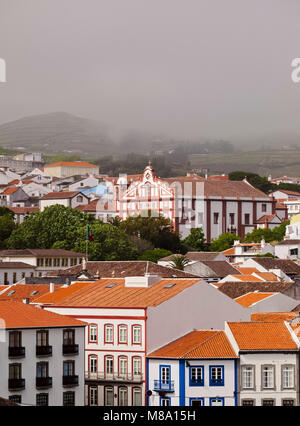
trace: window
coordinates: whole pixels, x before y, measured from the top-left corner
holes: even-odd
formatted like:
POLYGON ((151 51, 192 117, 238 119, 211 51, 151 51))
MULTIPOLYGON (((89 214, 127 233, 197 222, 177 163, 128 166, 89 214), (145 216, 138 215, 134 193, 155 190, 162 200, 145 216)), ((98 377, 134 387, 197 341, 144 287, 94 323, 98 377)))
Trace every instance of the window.
POLYGON ((68 392, 63 392, 63 406, 75 406, 75 392, 71 391, 66 391, 68 392))
POLYGON ((15 271, 13 274, 13 283, 16 283, 17 281, 17 274, 15 271))
POLYGON ((36 395, 36 405, 39 406, 48 406, 48 394, 46 393, 41 393, 36 395))
POLYGON ((245 214, 245 225, 249 225, 250 221, 250 214, 245 214))
POLYGON ((125 325, 119 325, 119 343, 125 343, 126 345, 127 341, 127 326, 125 325))
POLYGON ((93 324, 90 324, 89 327, 89 342, 94 343, 98 342, 97 341, 97 325, 93 324))
POLYGON ((266 212, 267 210, 267 205, 266 204, 262 204, 262 212, 266 212))
POLYGON ((97 373, 97 363, 98 359, 96 355, 93 355, 89 357, 89 372, 92 373, 97 373))
POLYGON ((132 395, 132 405, 135 406, 141 406, 142 404, 142 393, 141 388, 133 388, 132 395))
POLYGON ((44 378, 48 377, 48 362, 40 362, 36 364, 36 377, 40 378, 44 378))
POLYGON ((8 285, 9 284, 8 279, 8 273, 6 272, 4 272, 4 285, 8 285))
POLYGON ((262 368, 262 387, 265 389, 273 389, 274 387, 274 366, 265 366, 263 367, 262 368))
POLYGON ((114 406, 114 394, 113 387, 105 387, 104 396, 105 396, 104 405, 107 406, 114 406))
POLYGON ((290 256, 298 256, 298 248, 293 248, 295 249, 290 249, 290 256))
POLYGON ((141 373, 141 358, 139 357, 133 357, 132 360, 132 369, 133 375, 140 375, 141 373))
POLYGON ((120 357, 119 358, 119 375, 126 375, 127 373, 127 357, 122 357, 124 356, 120 357))
POLYGON ((254 367, 252 366, 243 366, 242 369, 242 387, 245 389, 253 389, 254 387, 254 367))
POLYGON ((63 364, 63 374, 65 377, 70 376, 74 376, 75 372, 75 362, 73 361, 64 361, 63 364))
POLYGON ((22 335, 21 331, 12 331, 10 332, 9 333, 9 346, 10 348, 15 347, 21 347, 22 345, 22 335))
POLYGON ((120 387, 119 390, 119 406, 127 406, 128 404, 128 389, 125 387, 120 387))
POLYGON ((112 338, 114 337, 113 334, 114 329, 112 324, 106 324, 104 327, 105 344, 106 343, 113 343, 114 339, 112 338))
POLYGON ((223 406, 224 404, 224 399, 222 398, 210 398, 210 405, 213 406, 223 406))
POLYGON ((22 364, 17 364, 17 363, 15 364, 9 364, 9 379, 21 379, 22 377, 22 364))
POLYGON ((254 400, 242 400, 242 406, 254 406, 254 400))
POLYGON ((295 400, 291 399, 285 399, 283 400, 282 401, 282 406, 294 406, 295 404, 295 400))
POLYGON ((98 388, 96 387, 90 387, 89 392, 89 405, 92 406, 98 406, 98 388))
POLYGON ((75 343, 75 330, 73 329, 65 329, 67 330, 63 330, 63 345, 74 345, 75 343))
POLYGON ((262 406, 275 406, 275 401, 272 399, 266 399, 262 400, 262 406))
POLYGON ((190 386, 203 386, 204 384, 204 367, 202 366, 192 366, 194 367, 190 367, 190 386))
POLYGON ((9 397, 9 401, 11 401, 15 403, 20 404, 22 403, 22 396, 20 395, 10 395, 9 397))
POLYGON ((48 331, 46 330, 38 330, 36 334, 36 345, 40 347, 41 346, 48 346, 48 331))
POLYGON ((105 373, 108 374, 113 374, 113 357, 111 356, 106 356, 105 359, 105 373))
POLYGON ((160 400, 160 406, 170 406, 171 404, 170 398, 166 397, 168 398, 162 397, 160 400))
POLYGON ((286 389, 290 388, 294 388, 294 366, 292 365, 284 365, 286 366, 282 366, 282 388, 286 389))
POLYGON ((77 196, 77 202, 82 202, 83 201, 83 197, 81 196, 77 196))
POLYGON ((25 272, 22 272, 22 279, 25 278, 26 275, 25 272))
POLYGON ((234 225, 235 221, 235 214, 234 213, 230 213, 229 215, 230 219, 230 225, 234 225))
POLYGON ((210 375, 210 386, 224 386, 224 366, 211 366, 209 367, 210 375))
POLYGON ((137 325, 133 325, 135 326, 132 326, 132 343, 135 344, 141 344, 141 326, 137 325))
POLYGON ((219 222, 219 213, 214 213, 213 218, 214 216, 214 224, 218 224, 219 222))
POLYGON ((204 398, 190 398, 190 406, 204 406, 204 398))

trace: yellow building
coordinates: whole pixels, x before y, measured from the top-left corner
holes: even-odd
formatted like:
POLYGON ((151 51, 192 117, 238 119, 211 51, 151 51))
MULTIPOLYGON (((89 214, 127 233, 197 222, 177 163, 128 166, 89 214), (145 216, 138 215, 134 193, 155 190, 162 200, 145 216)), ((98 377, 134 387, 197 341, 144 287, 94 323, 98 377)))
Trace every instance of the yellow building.
POLYGON ((79 161, 71 162, 67 162, 61 161, 63 162, 58 162, 50 164, 44 166, 44 176, 60 177, 59 178, 63 177, 67 177, 75 175, 85 175, 87 174, 94 175, 99 173, 99 167, 95 165, 85 162, 79 161))

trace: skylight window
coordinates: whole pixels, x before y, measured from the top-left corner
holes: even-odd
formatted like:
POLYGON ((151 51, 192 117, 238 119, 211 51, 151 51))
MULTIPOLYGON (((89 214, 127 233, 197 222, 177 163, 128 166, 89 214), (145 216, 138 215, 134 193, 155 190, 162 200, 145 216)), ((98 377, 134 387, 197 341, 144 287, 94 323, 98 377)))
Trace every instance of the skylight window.
POLYGON ((117 285, 116 283, 110 283, 110 284, 105 287, 107 288, 111 288, 117 285))
POLYGON ((173 287, 177 284, 175 283, 171 283, 169 284, 163 288, 167 288, 168 289, 173 287))
POLYGON ((14 290, 13 290, 9 292, 8 295, 9 296, 13 295, 15 292, 14 290))
POLYGON ((36 290, 34 291, 29 295, 31 296, 35 295, 39 292, 36 290))

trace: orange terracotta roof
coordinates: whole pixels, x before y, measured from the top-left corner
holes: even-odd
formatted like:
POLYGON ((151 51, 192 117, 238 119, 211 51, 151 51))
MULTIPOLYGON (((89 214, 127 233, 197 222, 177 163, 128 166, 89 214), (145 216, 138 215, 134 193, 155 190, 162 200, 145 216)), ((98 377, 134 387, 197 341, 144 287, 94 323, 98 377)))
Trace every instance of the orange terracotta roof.
POLYGON ((246 275, 252 275, 254 273, 258 273, 259 271, 259 270, 253 267, 254 268, 248 267, 236 267, 236 268, 241 274, 246 275))
POLYGON ((29 214, 33 212, 39 211, 39 207, 35 206, 31 207, 6 207, 9 209, 14 213, 17 214, 29 214))
POLYGON ((261 301, 278 293, 268 292, 270 293, 258 292, 251 292, 234 299, 236 302, 245 307, 249 307, 261 301))
POLYGON ((103 278, 91 283, 87 283, 84 287, 77 291, 73 291, 72 284, 64 293, 62 297, 61 296, 63 289, 58 290, 49 298, 46 296, 34 302, 52 303, 58 306, 73 306, 110 307, 124 307, 145 308, 148 306, 156 306, 175 296, 184 290, 194 285, 201 285, 199 277, 195 279, 189 278, 180 278, 162 279, 149 287, 125 287, 125 279, 119 278, 103 278), (176 284, 173 286, 166 289, 167 284, 176 284), (110 288, 106 287, 110 284, 116 284, 110 288))
POLYGON ((58 291, 51 293, 50 293, 49 288, 48 286, 48 291, 42 295, 39 295, 39 296, 35 298, 34 303, 41 304, 55 304, 68 297, 75 293, 83 288, 87 288, 91 283, 92 282, 78 282, 65 287, 60 285, 60 289, 58 291))
POLYGON ((298 317, 298 314, 294 312, 268 312, 264 313, 258 312, 260 313, 251 313, 251 320, 257 322, 272 322, 289 321, 294 318, 298 317))
POLYGON ((233 247, 228 249, 227 249, 221 252, 225 255, 234 255, 235 253, 235 251, 233 247))
POLYGON ((19 189, 21 188, 17 187, 9 187, 11 188, 6 188, 2 193, 2 195, 9 195, 15 192, 19 189))
POLYGON ((95 165, 87 162, 77 161, 79 162, 68 162, 60 161, 62 162, 58 162, 46 165, 45 167, 53 167, 60 166, 77 167, 94 167, 92 168, 99 167, 95 165))
POLYGON ((245 282, 260 282, 264 280, 259 278, 258 278, 252 275, 248 275, 244 274, 246 275, 232 275, 232 277, 236 278, 240 281, 245 282))
POLYGON ((223 331, 209 330, 197 330, 191 332, 184 336, 172 342, 153 352, 148 355, 149 357, 166 358, 182 358, 186 359, 205 358, 237 358, 237 356, 223 331))
POLYGON ((59 192, 52 192, 47 194, 40 198, 43 200, 46 199, 60 199, 71 198, 77 195, 84 195, 78 191, 61 191, 59 192))
POLYGON ((277 281, 279 280, 277 276, 273 273, 269 272, 256 272, 256 276, 257 275, 263 279, 263 280, 268 281, 277 281))
MULTIPOLYGON (((0 300, 8 300, 21 301, 27 297, 31 302, 45 294, 49 293, 50 289, 50 285, 46 284, 32 284, 34 285, 26 284, 13 284, 15 285, 5 286, 7 290, 0 294, 0 300)), ((53 290, 57 291, 62 285, 55 285, 53 290)))
MULTIPOLYGON (((5 328, 25 328, 48 327, 82 326, 87 324, 83 322, 70 317, 58 314, 27 304, 14 301, 0 301, 0 309, 1 319, 5 321, 5 328)), ((0 328, 3 328, 2 324, 0 322, 0 328)))
POLYGON ((240 350, 281 350, 297 350, 297 345, 293 339, 285 323, 281 322, 272 323, 270 322, 228 322, 228 325, 238 345, 240 350))

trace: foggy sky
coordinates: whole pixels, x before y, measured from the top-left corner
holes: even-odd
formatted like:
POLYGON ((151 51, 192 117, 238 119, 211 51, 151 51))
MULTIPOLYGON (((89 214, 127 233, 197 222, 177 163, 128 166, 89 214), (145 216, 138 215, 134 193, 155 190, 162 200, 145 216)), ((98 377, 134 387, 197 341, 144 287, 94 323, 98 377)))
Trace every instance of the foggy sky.
POLYGON ((291 61, 300 55, 300 0, 0 0, 0 58, 5 59, 7 66, 7 83, 0 83, 0 123, 35 114, 63 111, 88 118, 99 120, 115 129, 138 129, 185 139, 203 137, 229 140, 235 143, 257 141, 300 142, 300 83, 296 84, 291 81, 291 61))

